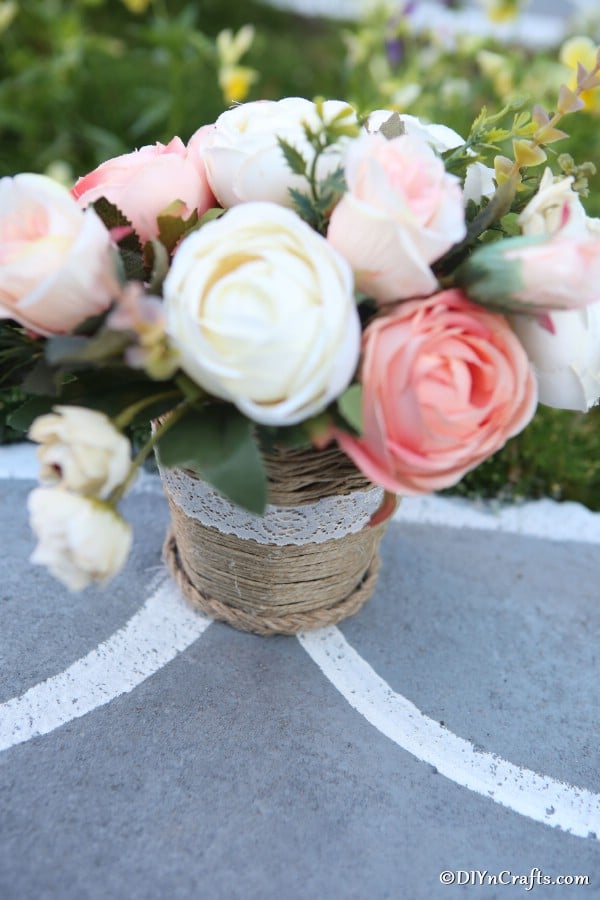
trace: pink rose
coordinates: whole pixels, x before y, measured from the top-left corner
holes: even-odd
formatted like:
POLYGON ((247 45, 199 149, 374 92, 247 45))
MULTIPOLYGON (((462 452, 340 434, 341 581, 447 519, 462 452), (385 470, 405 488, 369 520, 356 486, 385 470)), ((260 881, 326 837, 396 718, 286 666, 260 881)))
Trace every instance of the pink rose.
POLYGON ((196 209, 200 216, 215 203, 207 181, 203 161, 194 147, 190 152, 179 138, 175 136, 168 145, 156 144, 106 161, 89 174, 79 179, 72 190, 73 196, 83 208, 104 196, 119 208, 131 222, 142 243, 158 235, 157 217, 177 200, 184 206, 180 213, 185 219, 196 209))
POLYGON ((338 443, 367 477, 388 490, 408 495, 430 492, 456 484, 463 475, 497 450, 530 421, 536 408, 537 387, 524 350, 503 316, 472 305, 459 290, 444 291, 426 300, 405 302, 386 315, 375 318, 364 331, 360 377, 363 387, 363 436, 359 438, 338 432, 338 443))
POLYGON ((332 213, 327 238, 346 258, 354 270, 358 288, 382 303, 431 294, 438 286, 430 265, 466 235, 464 208, 459 179, 445 171, 443 163, 426 142, 412 135, 404 135, 388 140, 379 134, 366 134, 352 143, 347 154, 345 172, 348 190, 332 213))
POLYGON ((504 257, 508 263, 519 263, 522 283, 515 296, 519 303, 529 309, 557 310, 580 308, 598 301, 600 278, 600 237, 591 235, 572 237, 559 231, 547 240, 527 246, 507 248, 504 257))
MULTIPOLYGON (((514 237, 484 245, 476 250, 456 274, 457 282, 472 300, 482 305, 508 312, 541 314, 547 311, 577 309, 598 301, 600 278, 600 236, 587 230, 579 232, 570 229, 567 223, 552 234, 514 237)), ((565 205, 564 210, 568 217, 569 208, 565 205)))
POLYGON ((116 271, 116 254, 108 231, 93 209, 82 211, 67 189, 45 176, 33 174, 20 174, 0 179, 0 318, 12 318, 34 333, 45 336, 69 331, 90 316, 104 312, 119 289, 116 271))

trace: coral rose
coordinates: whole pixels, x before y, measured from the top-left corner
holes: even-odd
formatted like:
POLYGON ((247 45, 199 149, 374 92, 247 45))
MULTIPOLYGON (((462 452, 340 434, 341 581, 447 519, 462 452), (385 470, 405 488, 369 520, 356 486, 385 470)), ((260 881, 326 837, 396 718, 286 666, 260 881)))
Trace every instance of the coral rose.
POLYGON ((214 198, 209 188, 202 159, 195 148, 188 150, 180 138, 175 137, 166 145, 159 144, 142 147, 138 150, 106 161, 90 173, 78 180, 71 193, 81 206, 86 207, 103 196, 120 209, 129 220, 141 241, 145 242, 158 235, 157 217, 177 200, 185 206, 179 213, 186 219, 195 210, 201 215, 214 204, 214 198))
POLYGON ((388 140, 380 134, 367 134, 352 142, 347 153, 345 172, 348 190, 333 211, 327 234, 328 241, 351 263, 359 289, 380 302, 387 302, 430 294, 437 288, 437 280, 429 266, 466 235, 462 190, 458 179, 445 171, 444 165, 427 142, 411 135, 404 135, 388 140))
POLYGON ((456 484, 463 475, 501 447, 507 439, 525 427, 535 412, 537 396, 536 384, 525 353, 503 316, 473 306, 458 290, 448 290, 423 301, 411 301, 400 305, 391 313, 375 318, 364 332, 360 377, 363 387, 363 436, 337 435, 340 446, 369 479, 391 491, 408 495, 434 491, 456 484))

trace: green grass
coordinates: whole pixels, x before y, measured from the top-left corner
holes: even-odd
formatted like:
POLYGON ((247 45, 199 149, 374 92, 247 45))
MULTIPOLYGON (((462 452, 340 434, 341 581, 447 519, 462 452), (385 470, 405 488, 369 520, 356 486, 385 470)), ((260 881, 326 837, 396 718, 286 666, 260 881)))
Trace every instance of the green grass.
POLYGON ((256 26, 257 37, 244 62, 260 70, 261 76, 250 99, 280 97, 294 94, 311 97, 318 93, 334 95, 339 91, 338 68, 331 56, 344 51, 333 25, 283 14, 255 3, 232 4, 211 0, 191 3, 168 2, 169 16, 151 12, 139 17, 131 14, 115 0, 96 6, 82 2, 48 0, 23 6, 3 37, 3 50, 0 60, 0 174, 12 174, 18 171, 43 171, 55 160, 65 161, 76 175, 85 173, 107 158, 156 141, 167 141, 176 134, 186 140, 200 125, 213 121, 225 106, 218 84, 214 37, 224 27, 236 29, 249 22, 256 26))
POLYGON ((473 498, 480 497, 508 500, 549 497, 559 500, 577 501, 596 511, 600 510, 600 407, 595 407, 587 414, 556 410, 540 406, 533 421, 522 434, 508 442, 504 449, 486 461, 463 479, 459 485, 448 492, 473 498))

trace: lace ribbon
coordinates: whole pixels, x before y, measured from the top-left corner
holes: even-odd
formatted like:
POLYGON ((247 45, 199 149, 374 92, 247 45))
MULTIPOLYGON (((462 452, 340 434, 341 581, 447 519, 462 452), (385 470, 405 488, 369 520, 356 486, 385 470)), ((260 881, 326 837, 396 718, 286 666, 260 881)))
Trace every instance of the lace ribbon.
POLYGON ((379 487, 323 498, 316 502, 297 506, 280 506, 269 504, 264 515, 260 516, 239 508, 225 498, 209 485, 179 469, 161 468, 160 472, 163 483, 173 501, 187 516, 221 532, 260 543, 276 545, 322 543, 361 531, 365 527, 382 503, 384 491, 379 487))

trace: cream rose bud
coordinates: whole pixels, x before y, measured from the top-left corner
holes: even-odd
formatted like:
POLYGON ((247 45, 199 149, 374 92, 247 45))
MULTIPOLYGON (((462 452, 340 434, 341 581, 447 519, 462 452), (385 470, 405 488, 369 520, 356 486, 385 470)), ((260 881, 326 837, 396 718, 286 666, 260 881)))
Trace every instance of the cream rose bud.
POLYGON ((73 591, 82 589, 94 582, 105 582, 121 571, 127 560, 132 542, 131 528, 111 506, 98 500, 81 496, 62 489, 41 487, 31 491, 28 500, 31 527, 39 541, 31 557, 32 563, 46 566, 52 575, 73 591))
MULTIPOLYGON (((429 124, 425 123, 417 117, 403 113, 400 118, 406 134, 415 136, 427 142, 436 152, 440 154, 463 145, 465 141, 457 132, 445 125, 435 123, 429 124)), ((465 204, 471 200, 479 205, 483 197, 489 198, 495 193, 496 187, 494 169, 475 161, 467 167, 463 190, 463 196, 465 204)), ((393 113, 388 110, 378 110, 370 114, 366 124, 367 132, 376 134, 393 113)))
POLYGON ((532 317, 521 315, 511 317, 511 324, 526 351, 535 371, 539 387, 539 399, 541 403, 555 408, 585 411, 598 402, 600 395, 600 300, 582 309, 551 312, 550 317, 555 331, 551 332, 532 317))
MULTIPOLYGON (((278 138, 282 138, 300 151, 310 165, 314 157, 314 150, 307 140, 303 128, 303 122, 317 130, 320 124, 315 103, 296 97, 275 101, 257 101, 239 105, 221 114, 210 130, 202 129, 201 153, 206 169, 209 183, 220 204, 227 208, 248 201, 271 201, 284 206, 292 206, 289 188, 307 191, 309 186, 305 177, 293 174, 278 143, 278 138)), ((321 179, 339 167, 347 140, 342 140, 322 154, 317 165, 317 177, 321 179)), ((344 123, 357 122, 356 114, 348 104, 341 101, 324 101, 323 110, 326 121, 330 121, 341 111, 348 110, 352 113, 344 123)), ((194 145, 194 136, 189 143, 194 145)))
POLYGON ((87 318, 107 309, 118 290, 117 259, 110 234, 92 208, 83 212, 66 188, 46 176, 25 173, 0 179, 0 317, 13 319, 36 334, 47 336, 70 331, 87 318))
POLYGON ((51 483, 59 483, 62 487, 106 499, 115 487, 125 481, 129 472, 131 460, 130 443, 113 425, 108 417, 101 413, 79 406, 56 406, 53 413, 43 415, 34 420, 28 435, 31 440, 41 445, 36 451, 41 464, 40 480, 51 483))
POLYGON ((524 235, 531 236, 554 233, 568 224, 569 231, 582 234, 595 231, 594 220, 589 220, 578 194, 572 189, 573 177, 554 178, 552 171, 548 167, 543 175, 536 193, 519 216, 518 222, 524 235))
POLYGON ((462 194, 458 179, 445 171, 443 163, 426 142, 410 135, 402 135, 389 140, 379 134, 365 134, 351 143, 346 159, 345 172, 348 189, 332 212, 326 239, 350 262, 359 289, 382 303, 431 294, 437 288, 437 280, 430 265, 465 236, 466 230, 462 194))
POLYGON ((354 299, 352 275, 347 263, 322 236, 315 232, 293 212, 271 203, 248 203, 234 208, 184 239, 174 256, 172 267, 163 285, 167 334, 178 353, 183 370, 204 389, 235 404, 249 418, 259 423, 282 426, 297 423, 319 412, 349 384, 359 357, 360 323, 354 299))

